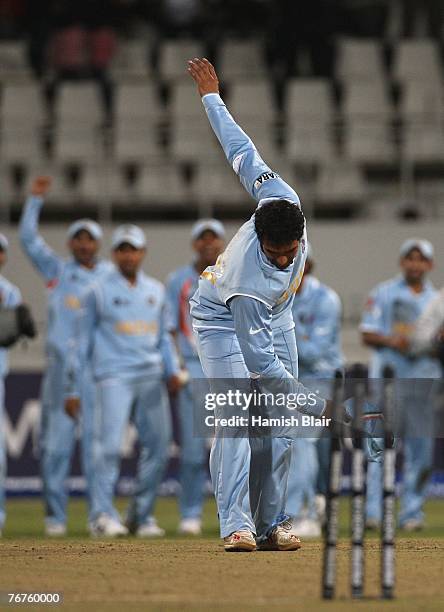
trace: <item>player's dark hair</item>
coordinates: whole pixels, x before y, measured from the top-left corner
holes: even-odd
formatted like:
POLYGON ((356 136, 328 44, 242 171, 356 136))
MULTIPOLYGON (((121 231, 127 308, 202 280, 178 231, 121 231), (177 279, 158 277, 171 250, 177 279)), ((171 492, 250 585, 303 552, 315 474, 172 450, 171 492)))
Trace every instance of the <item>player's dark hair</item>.
POLYGON ((297 205, 285 200, 275 200, 266 203, 255 212, 255 229, 261 245, 264 239, 276 246, 287 244, 302 238, 305 226, 305 218, 301 210, 297 205))

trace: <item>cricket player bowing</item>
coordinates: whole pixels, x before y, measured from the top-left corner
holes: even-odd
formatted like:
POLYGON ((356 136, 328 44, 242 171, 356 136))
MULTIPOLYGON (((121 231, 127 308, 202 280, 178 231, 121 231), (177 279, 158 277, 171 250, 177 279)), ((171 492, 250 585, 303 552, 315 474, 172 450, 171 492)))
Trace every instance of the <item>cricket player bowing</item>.
MULTIPOLYGON (((35 179, 31 188, 31 194, 26 202, 20 222, 19 235, 24 251, 45 281, 48 292, 48 316, 46 349, 47 365, 42 388, 41 455, 41 468, 45 509, 45 531, 47 536, 63 536, 66 531, 66 512, 67 496, 65 481, 69 473, 75 438, 76 424, 65 413, 63 407, 63 387, 62 380, 64 365, 74 333, 74 322, 80 306, 80 297, 87 285, 110 271, 113 267, 111 263, 97 258, 103 231, 98 224, 88 219, 81 219, 70 226, 67 233, 70 258, 65 260, 50 248, 38 233, 38 221, 45 197, 50 188, 51 177, 40 176, 35 179)), ((82 397, 81 433, 82 467, 86 479, 88 499, 91 486, 92 424, 95 392, 89 368, 85 368, 80 386, 82 397)))
POLYGON ((179 385, 177 357, 166 324, 166 307, 164 287, 160 282, 144 274, 140 269, 146 252, 146 240, 143 231, 135 225, 124 225, 116 229, 112 239, 113 258, 117 267, 114 271, 88 288, 82 300, 82 311, 78 320, 78 336, 73 359, 65 373, 66 395, 65 410, 74 418, 80 409, 79 388, 82 372, 91 360, 94 379, 97 384, 98 398, 94 423, 94 470, 90 527, 92 535, 117 536, 125 535, 130 531, 141 537, 164 535, 152 517, 158 485, 162 478, 166 464, 171 433, 170 414, 165 384, 166 378, 172 392, 177 392, 179 385), (113 503, 114 492, 120 469, 120 454, 125 432, 131 413, 138 432, 140 451, 135 494, 128 511, 127 526, 123 525, 113 503))
MULTIPOLYGON (((7 348, 0 348, 0 537, 1 535, 5 519, 4 490, 4 482, 6 475, 6 455, 3 420, 4 402, 4 381, 8 371, 7 348)), ((14 308, 20 305, 22 300, 20 290, 0 274, 0 308, 14 308)), ((7 237, 0 233, 0 270, 7 261, 8 242, 7 237)))
MULTIPOLYGON (((196 83, 211 125, 219 140, 230 163, 246 189, 259 202, 256 212, 239 230, 215 265, 202 273, 196 293, 191 300, 191 310, 201 364, 212 387, 217 379, 254 378, 259 387, 270 379, 290 385, 295 393, 307 391, 290 373, 297 370, 297 352, 291 306, 303 272, 306 255, 306 239, 305 222, 297 194, 276 174, 262 160, 251 140, 234 121, 219 95, 218 78, 208 59, 189 61, 188 71, 196 83)), ((301 540, 292 532, 286 511, 286 489, 292 432, 284 430, 280 438, 226 437, 217 428, 210 458, 210 470, 218 508, 221 535, 226 551, 251 551, 256 548, 278 550, 297 550, 301 540)), ((317 398, 309 413, 316 416, 327 415, 330 408, 323 399, 317 398)))

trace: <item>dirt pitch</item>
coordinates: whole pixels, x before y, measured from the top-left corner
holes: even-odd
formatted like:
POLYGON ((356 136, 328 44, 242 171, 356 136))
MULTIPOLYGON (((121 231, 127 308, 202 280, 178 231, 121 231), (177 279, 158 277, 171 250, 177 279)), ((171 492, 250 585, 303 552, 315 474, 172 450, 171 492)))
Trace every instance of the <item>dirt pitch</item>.
MULTIPOLYGON (((241 610, 272 608, 276 610, 342 610, 357 606, 357 610, 444 610, 443 549, 441 540, 416 538, 411 540, 399 540, 397 547, 397 600, 390 602, 373 600, 358 602, 348 601, 348 543, 341 542, 338 551, 339 568, 338 601, 322 603, 320 597, 321 543, 305 543, 302 550, 292 553, 261 552, 238 554, 226 554, 216 539, 195 540, 138 541, 48 541, 36 540, 4 541, 1 545, 1 590, 50 592, 56 590, 64 593, 63 610, 241 610)), ((378 594, 379 543, 374 540, 367 543, 366 573, 367 577, 366 593, 376 598, 378 594)))

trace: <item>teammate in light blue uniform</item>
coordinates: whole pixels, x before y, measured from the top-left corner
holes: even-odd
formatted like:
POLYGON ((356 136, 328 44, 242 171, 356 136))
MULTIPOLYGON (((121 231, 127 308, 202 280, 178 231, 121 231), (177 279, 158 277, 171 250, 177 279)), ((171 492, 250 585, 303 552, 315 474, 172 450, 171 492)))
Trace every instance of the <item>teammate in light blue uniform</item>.
MULTIPOLYGON (((429 396, 431 381, 420 384, 415 379, 429 379, 440 378, 439 362, 427 356, 417 356, 409 351, 411 337, 414 331, 415 323, 437 292, 426 277, 433 264, 433 246, 427 240, 409 239, 402 245, 400 255, 402 275, 377 286, 369 296, 360 327, 364 343, 373 349, 369 374, 370 378, 380 378, 385 365, 392 366, 398 380, 399 416, 402 417, 404 460, 404 482, 400 516, 400 526, 408 530, 419 529, 423 524, 423 507, 426 486, 432 463, 433 440, 432 405, 429 396)), ((370 462, 368 466, 367 485, 367 523, 370 528, 376 527, 381 519, 382 471, 379 463, 370 462)))
POLYGON ((178 391, 178 361, 167 325, 167 308, 163 284, 140 271, 145 252, 146 241, 143 231, 135 225, 124 225, 116 229, 112 241, 113 255, 117 269, 89 287, 82 299, 82 311, 78 321, 78 340, 73 359, 66 372, 66 411, 74 417, 79 409, 78 398, 82 373, 91 361, 94 379, 98 390, 98 400, 94 422, 94 471, 92 492, 91 535, 119 536, 128 534, 128 530, 120 521, 119 515, 113 504, 114 492, 120 469, 120 455, 124 434, 132 412, 140 443, 140 453, 135 494, 128 511, 127 523, 130 530, 142 537, 163 534, 153 533, 152 514, 157 491, 166 466, 171 432, 170 413, 165 384, 167 378, 173 392, 178 391))
MULTIPOLYGON (((305 224, 297 194, 262 160, 251 140, 234 121, 218 93, 218 79, 209 61, 196 59, 189 62, 189 72, 196 82, 211 125, 230 163, 246 189, 259 203, 255 214, 239 230, 215 265, 202 272, 197 291, 191 300, 191 312, 203 371, 214 388, 216 379, 257 379, 261 390, 266 389, 267 379, 286 382, 294 392, 306 392, 305 388, 293 378, 292 372, 297 371, 297 353, 292 314, 292 300, 301 280, 306 256, 306 239, 305 224)), ((210 458, 210 468, 218 509, 221 535, 227 551, 252 550, 256 548, 255 534, 260 547, 278 550, 293 550, 300 547, 299 538, 291 532, 286 513, 286 485, 293 428, 282 428, 277 438, 226 438, 217 427, 210 458)), ((319 416, 326 411, 326 401, 317 397, 314 405, 304 409, 319 416)), ((215 416, 227 416, 227 412, 216 410, 215 416)))
MULTIPOLYGON (((26 202, 20 222, 19 234, 23 249, 45 281, 48 291, 48 315, 46 348, 47 366, 42 388, 41 459, 44 501, 46 509, 45 528, 47 535, 63 535, 66 531, 66 511, 67 497, 65 482, 68 475, 75 439, 76 424, 64 413, 62 375, 66 358, 75 332, 74 322, 80 306, 80 297, 86 286, 110 271, 113 267, 110 262, 98 260, 96 256, 103 233, 95 221, 84 219, 73 223, 68 230, 68 246, 73 256, 67 261, 55 253, 38 233, 38 222, 45 195, 50 187, 50 178, 40 177, 33 182, 32 193, 26 202)), ((89 370, 86 367, 81 386, 83 400, 82 421, 82 464, 87 486, 88 500, 91 484, 92 422, 95 393, 89 370)))
MULTIPOLYGON (((303 279, 293 301, 293 314, 298 352, 298 376, 307 386, 315 388, 325 397, 329 397, 331 386, 329 382, 337 370, 342 368, 344 363, 341 345, 340 329, 341 325, 341 305, 339 297, 335 291, 315 278, 312 273, 314 263, 311 245, 309 243, 303 279)), ((330 438, 319 432, 320 436, 314 438, 302 437, 294 441, 292 449, 292 458, 288 488, 288 506, 290 514, 296 518, 295 530, 300 536, 311 537, 318 537, 320 533, 316 504, 316 489, 324 501, 327 490, 330 438), (303 518, 302 512, 304 501, 307 505, 307 515, 303 518)))
MULTIPOLYGON (((0 449, 0 537, 2 531, 5 519, 5 499, 4 486, 6 475, 6 453, 3 422, 4 416, 4 404, 5 394, 4 381, 8 372, 7 348, 0 348, 0 449)), ((14 308, 20 305, 22 300, 20 290, 0 274, 0 308, 14 308)), ((7 261, 8 239, 2 234, 0 234, 0 270, 7 261)))
MULTIPOLYGON (((189 300, 197 289, 199 276, 209 265, 214 265, 224 246, 225 231, 222 223, 214 219, 202 219, 194 224, 191 233, 192 244, 195 252, 195 258, 193 262, 171 273, 167 280, 167 293, 170 317, 170 330, 175 338, 177 347, 185 368, 191 380, 203 380, 204 376, 197 352, 189 308, 189 300)), ((190 382, 181 389, 178 399, 178 415, 180 426, 180 446, 181 450, 180 467, 180 481, 181 489, 179 499, 181 518, 179 532, 183 534, 198 535, 201 531, 201 518, 204 495, 204 487, 206 475, 206 450, 205 439, 193 434, 193 410, 198 408, 197 404, 203 401, 202 394, 195 392, 201 387, 190 382)))

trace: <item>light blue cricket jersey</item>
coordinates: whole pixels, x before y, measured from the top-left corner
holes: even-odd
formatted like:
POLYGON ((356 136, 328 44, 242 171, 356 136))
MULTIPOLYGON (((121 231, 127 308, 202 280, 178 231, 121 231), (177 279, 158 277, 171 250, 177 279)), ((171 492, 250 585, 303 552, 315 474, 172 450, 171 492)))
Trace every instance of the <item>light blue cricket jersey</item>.
MULTIPOLYGON (((22 300, 20 290, 3 276, 0 274, 0 307, 5 308, 14 308, 21 304, 22 300)), ((0 376, 1 378, 6 376, 8 372, 8 368, 7 349, 3 348, 0 348, 0 376)))
POLYGON ((176 333, 176 339, 178 348, 182 357, 185 361, 190 360, 198 360, 198 356, 194 336, 190 311, 190 299, 197 289, 199 280, 199 275, 193 264, 189 264, 176 270, 169 275, 166 284, 166 291, 169 308, 168 307, 169 320, 168 324, 169 330, 176 333))
POLYGON ((43 201, 41 197, 30 196, 26 202, 20 222, 19 233, 23 248, 33 264, 47 282, 48 294, 47 353, 53 353, 65 357, 68 344, 73 335, 76 316, 80 308, 80 298, 86 287, 93 282, 111 271, 114 267, 111 262, 98 260, 94 268, 88 269, 80 265, 73 259, 66 260, 56 254, 45 242, 38 232, 38 221, 43 201))
MULTIPOLYGON (((218 259, 215 266, 208 267, 200 277, 198 289, 191 300, 191 312, 195 329, 234 329, 233 317, 228 304, 229 300, 235 296, 247 296, 259 301, 272 311, 272 328, 292 329, 294 324, 291 312, 292 299, 301 281, 306 257, 306 232, 300 242, 300 247, 292 264, 284 270, 280 270, 268 261, 262 250, 255 229, 253 215, 239 230, 218 259)), ((227 158, 246 190, 262 205, 266 199, 285 199, 300 207, 299 199, 295 191, 267 166, 258 153, 252 141, 236 123, 218 94, 210 94, 203 97, 203 102, 211 125, 223 148, 227 158)))
POLYGON ((165 375, 170 376, 178 372, 178 363, 170 334, 167 328, 167 308, 164 287, 160 282, 139 271, 135 285, 130 284, 117 269, 90 286, 82 298, 82 310, 78 317, 76 344, 74 348, 75 358, 70 366, 65 383, 65 390, 68 395, 77 394, 82 370, 90 359, 95 380, 118 377, 138 377, 165 375))
MULTIPOLYGON (((371 293, 367 302, 360 327, 361 332, 371 332, 386 335, 400 334, 409 336, 413 333, 415 323, 431 300, 436 296, 437 292, 430 282, 426 281, 422 292, 418 294, 411 290, 402 276, 398 276, 376 286, 371 293)), ((382 376, 382 370, 386 364, 393 367, 398 378, 435 378, 440 377, 440 369, 437 361, 426 356, 417 357, 403 354, 388 347, 383 347, 372 350, 372 355, 369 375, 376 378, 382 376)))
POLYGON ((334 290, 322 283, 316 278, 309 274, 304 277, 303 283, 294 297, 292 311, 294 320, 298 351, 299 373, 301 377, 313 376, 320 377, 329 377, 334 375, 335 371, 343 366, 343 357, 341 345, 341 305, 339 297, 334 290))

